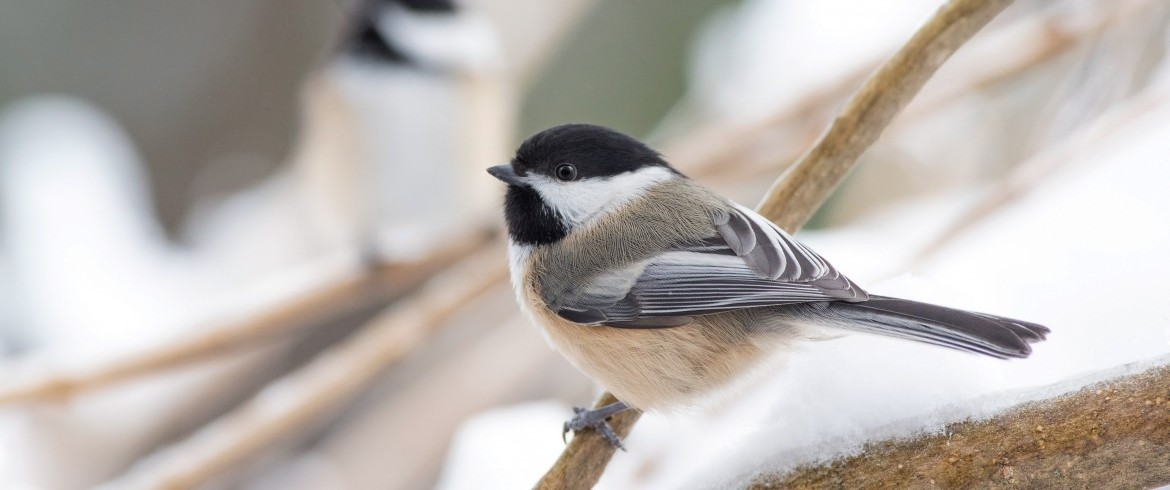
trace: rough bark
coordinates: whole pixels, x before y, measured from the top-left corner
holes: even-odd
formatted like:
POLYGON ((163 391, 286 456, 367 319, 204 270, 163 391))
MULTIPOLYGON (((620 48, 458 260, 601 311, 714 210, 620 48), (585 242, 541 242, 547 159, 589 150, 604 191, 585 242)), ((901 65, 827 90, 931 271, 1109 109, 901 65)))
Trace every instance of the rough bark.
POLYGON ((858 454, 821 465, 804 466, 782 474, 757 476, 750 488, 813 488, 1064 488, 1109 489, 1153 488, 1170 482, 1170 357, 1163 357, 1154 368, 1089 385, 1070 394, 1022 404, 987 419, 952 423, 943 432, 901 440, 876 442, 866 445, 858 454))
MULTIPOLYGON (((598 480, 615 452, 615 448, 603 438, 592 432, 576 435, 547 474, 540 479, 535 488, 540 489, 590 488, 598 480)), ((609 422, 619 438, 626 438, 643 412, 632 408, 616 415, 609 422)), ((598 399, 593 408, 599 408, 619 401, 611 394, 606 392, 598 399)))

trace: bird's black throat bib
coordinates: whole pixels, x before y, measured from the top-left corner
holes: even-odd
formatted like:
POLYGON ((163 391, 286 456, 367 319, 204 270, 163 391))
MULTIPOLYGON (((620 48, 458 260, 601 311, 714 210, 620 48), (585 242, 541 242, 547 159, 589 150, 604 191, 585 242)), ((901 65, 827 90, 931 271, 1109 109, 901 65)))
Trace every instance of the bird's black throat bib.
POLYGON ((545 245, 558 242, 568 234, 569 228, 552 209, 548 206, 537 192, 529 187, 514 185, 509 185, 505 199, 505 215, 509 236, 514 243, 528 245, 545 245))

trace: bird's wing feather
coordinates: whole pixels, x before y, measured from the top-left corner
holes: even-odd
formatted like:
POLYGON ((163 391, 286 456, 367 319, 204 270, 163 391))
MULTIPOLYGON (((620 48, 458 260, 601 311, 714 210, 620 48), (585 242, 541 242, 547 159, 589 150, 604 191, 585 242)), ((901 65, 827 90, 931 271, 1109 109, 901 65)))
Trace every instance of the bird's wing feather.
POLYGON ((691 321, 690 317, 746 308, 835 300, 862 301, 868 298, 866 293, 842 275, 827 262, 764 218, 744 207, 736 205, 717 214, 712 221, 712 235, 703 240, 664 251, 649 259, 592 278, 577 291, 552 299, 551 305, 563 317, 576 323, 637 328, 657 328, 683 325, 691 321))

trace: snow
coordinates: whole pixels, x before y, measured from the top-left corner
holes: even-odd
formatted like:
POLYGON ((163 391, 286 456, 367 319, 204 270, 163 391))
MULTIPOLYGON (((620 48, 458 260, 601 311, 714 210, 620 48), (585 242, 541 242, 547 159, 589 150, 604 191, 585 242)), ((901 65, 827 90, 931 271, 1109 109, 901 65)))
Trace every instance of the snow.
MULTIPOLYGON (((254 312, 356 270, 355 241, 374 238, 386 257, 410 257, 486 208, 485 188, 499 190, 481 171, 488 163, 468 128, 507 128, 506 111, 466 110, 466 99, 493 99, 501 61, 482 18, 441 19, 396 9, 382 17, 382 27, 428 67, 450 68, 473 81, 437 72, 333 60, 311 86, 306 134, 294 165, 251 190, 203 204, 188 230, 188 248, 169 243, 152 214, 142 162, 114 120, 81 101, 45 97, 17 103, 0 117, 0 353, 10 344, 35 348, 54 368, 69 372, 254 312), (330 205, 365 208, 367 222, 347 226, 330 205), (366 196, 361 203, 338 203, 337 196, 366 196), (406 168, 401 162, 431 162, 406 168)), ((904 269, 917 251, 986 189, 971 185, 946 195, 930 195, 880 211, 846 227, 801 237, 871 291, 1039 321, 1055 330, 1029 360, 1003 362, 863 334, 805 345, 776 373, 736 400, 704 414, 643 417, 598 488, 724 487, 760 470, 778 470, 855 451, 867 440, 934 430, 967 415, 981 416, 1018 401, 1069 391, 1091 379, 1139 369, 1143 360, 1170 353, 1169 289, 1153 279, 1170 274, 1170 196, 1163 190, 1170 179, 1170 110, 1155 111, 1091 153, 1085 153, 1026 198, 986 220, 912 271, 904 269)), ((890 53, 942 0, 797 2, 780 0, 748 0, 712 23, 696 55, 693 95, 713 117, 752 118, 791 105, 890 53)), ((7 488, 81 487, 104 479, 191 422, 191 414, 216 412, 259 369, 254 357, 232 359, 94 394, 66 404, 36 404, 0 412, 0 486, 7 488)), ((439 488, 527 488, 561 452, 560 427, 571 411, 560 403, 540 402, 495 409, 465 422, 450 450, 439 488)), ((933 156, 995 146, 996 140, 968 132, 963 151, 946 140, 966 112, 931 119, 935 133, 903 148, 918 159, 951 168, 976 166, 933 156)), ((309 453, 258 486, 285 489, 290 479, 311 487, 339 486, 348 476, 344 464, 309 453)), ((270 388, 270 409, 286 410, 294 400, 270 388)))
POLYGON ((108 346, 132 345, 168 334, 176 326, 172 319, 194 311, 195 305, 186 300, 183 260, 170 250, 162 230, 152 216, 145 176, 129 142, 108 117, 79 101, 62 98, 39 98, 12 105, 0 118, 0 220, 4 225, 5 252, 10 262, 13 293, 17 294, 12 331, 6 333, 26 344, 97 350, 108 346))
MULTIPOLYGON (((9 379, 31 379, 34 375, 81 374, 99 365, 199 332, 201 328, 250 315, 325 283, 356 272, 359 264, 355 254, 324 255, 270 275, 231 274, 232 262, 217 254, 204 254, 169 243, 151 211, 146 176, 132 145, 114 120, 83 101, 59 97, 42 97, 20 101, 0 114, 0 231, 5 261, 1 287, 13 294, 0 313, 0 335, 32 351, 21 359, 0 366, 9 379)), ((263 374, 263 361, 273 350, 269 347, 249 355, 232 355, 156 378, 149 378, 71 400, 70 404, 38 403, 0 410, 0 487, 75 488, 91 486, 165 438, 202 411, 211 411, 263 374), (69 471, 61 471, 61 461, 70 461, 69 471)), ((282 241, 272 234, 258 239, 270 245, 282 241)))
POLYGON ((572 413, 568 406, 555 402, 534 402, 506 408, 486 411, 463 423, 452 443, 443 472, 436 487, 440 490, 452 490, 474 488, 482 490, 526 488, 531 487, 557 458, 564 445, 556 435, 567 413, 572 413))
MULTIPOLYGON (((777 373, 734 402, 711 413, 686 416, 645 415, 627 441, 630 451, 616 456, 597 488, 720 488, 743 483, 745 476, 856 452, 866 440, 940 430, 947 423, 973 415, 984 416, 1011 403, 1066 392, 1100 376, 1134 371, 1142 361, 1170 354, 1170 288, 1153 278, 1170 276, 1170 219, 1170 194, 1164 191, 1170 175, 1163 156, 1170 153, 1170 108, 1159 108, 1145 114, 1122 131, 1078 156, 1024 197, 978 224, 914 270, 899 270, 933 233, 958 214, 979 190, 923 199, 877 215, 848 228, 803 234, 802 239, 873 293, 895 295, 1048 324, 1054 332, 1026 360, 1000 361, 897 340, 860 335, 806 344, 777 373)), ((557 419, 536 416, 526 422, 519 413, 471 422, 472 428, 498 421, 501 428, 480 428, 460 435, 466 441, 503 428, 518 433, 534 431, 554 440, 567 410, 557 419)), ((529 454, 510 441, 495 440, 496 450, 480 452, 479 467, 527 458, 524 472, 543 470, 561 448, 551 448, 549 453, 529 454)), ((452 455, 448 474, 474 473, 465 459, 452 455)), ((491 488, 495 483, 486 477, 476 483, 491 488)))
MULTIPOLYGON (((55 96, 38 97, 4 106, 0 124, 0 355, 15 346, 30 352, 1 370, 14 379, 81 373, 232 321, 249 317, 317 287, 355 275, 361 266, 359 253, 373 247, 381 259, 415 258, 441 239, 464 236, 467 225, 478 225, 499 188, 481 169, 505 156, 490 145, 511 124, 507 104, 500 57, 490 24, 472 12, 446 17, 391 9, 379 21, 424 68, 376 66, 339 56, 324 65, 306 85, 304 126, 290 164, 258 185, 229 196, 203 196, 182 234, 184 245, 170 242, 153 214, 145 166, 117 121, 85 101, 55 96)), ((34 404, 0 410, 0 487, 29 486, 51 488, 89 487, 123 469, 143 453, 176 436, 258 383, 286 344, 276 339, 272 345, 78 397, 68 404, 34 404)), ((256 156, 228 154, 202 180, 216 182, 215 171, 236 171, 256 156)))

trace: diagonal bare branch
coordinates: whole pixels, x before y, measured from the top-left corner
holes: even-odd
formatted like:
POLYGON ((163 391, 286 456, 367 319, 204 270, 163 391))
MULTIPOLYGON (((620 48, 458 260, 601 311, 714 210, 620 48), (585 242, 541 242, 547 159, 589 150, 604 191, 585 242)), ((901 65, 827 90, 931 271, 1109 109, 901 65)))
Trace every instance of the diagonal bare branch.
MULTIPOLYGON (((779 178, 757 208, 761 213, 788 231, 796 232, 828 197, 860 157, 935 72, 955 51, 1013 1, 1009 0, 952 0, 942 7, 901 49, 864 83, 813 147, 779 178)), ((615 450, 596 433, 584 432, 574 438, 551 469, 535 486, 539 489, 590 488, 599 480, 615 450)), ((632 410, 613 418, 611 425, 619 436, 627 435, 641 414, 632 410)), ((615 399, 606 392, 595 406, 599 407, 615 399)))
POLYGON ((353 275, 342 277, 254 316, 208 329, 189 337, 85 371, 55 372, 44 373, 44 369, 17 369, 17 373, 5 376, 0 385, 0 405, 40 399, 66 398, 143 376, 157 373, 216 355, 247 347, 298 328, 307 329, 353 312, 386 304, 416 287, 438 270, 471 253, 488 240, 487 233, 456 241, 457 245, 437 252, 416 262, 384 265, 353 275), (24 376, 18 374, 27 371, 35 374, 24 376))
POLYGON ((850 100, 820 139, 773 185, 757 208, 764 215, 788 231, 798 230, 824 202, 853 166, 862 153, 871 146, 895 117, 953 53, 1001 11, 1011 4, 1012 0, 951 0, 889 60, 880 67, 850 100))
MULTIPOLYGON (((1022 76, 1097 38, 1108 29, 1130 22, 1158 7, 1158 0, 1099 0, 1095 2, 1055 6, 982 35, 964 47, 961 65, 952 65, 914 100, 888 130, 904 129, 911 123, 944 108, 964 96, 1022 76)), ((875 60, 863 64, 863 69, 852 72, 826 87, 760 121, 749 123, 712 123, 691 131, 664 144, 666 156, 689 175, 726 182, 773 174, 778 165, 788 166, 800 156, 799 151, 811 145, 837 105, 861 84, 865 74, 872 72, 878 64, 875 60), (726 162, 736 162, 736 166, 728 167, 726 162)))
POLYGON ((427 283, 423 289, 393 306, 352 336, 316 358, 312 362, 269 385, 239 408, 221 417, 191 436, 145 460, 129 473, 108 485, 114 488, 194 488, 239 463, 286 435, 290 429, 318 419, 351 398, 388 367, 404 357, 463 306, 501 283, 508 273, 500 259, 504 252, 498 247, 488 247, 461 261, 427 283))

